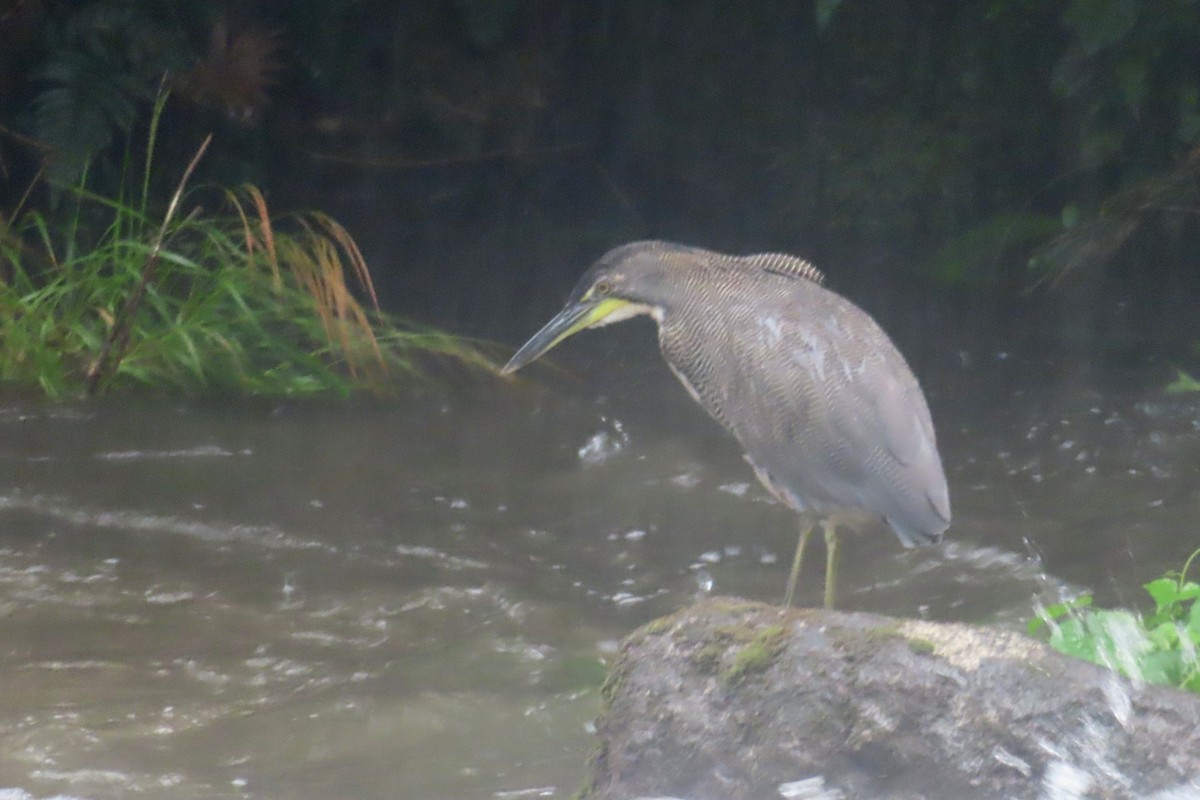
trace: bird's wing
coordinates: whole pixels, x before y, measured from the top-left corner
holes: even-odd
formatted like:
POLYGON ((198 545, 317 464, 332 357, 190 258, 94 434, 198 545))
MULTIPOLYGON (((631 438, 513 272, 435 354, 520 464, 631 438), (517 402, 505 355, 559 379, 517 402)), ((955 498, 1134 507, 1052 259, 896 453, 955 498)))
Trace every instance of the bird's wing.
POLYGON ((756 418, 773 420, 771 425, 759 425, 738 435, 749 452, 757 446, 775 462, 773 474, 812 493, 811 503, 824 493, 826 502, 859 504, 917 530, 939 527, 931 512, 944 522, 949 520, 949 503, 929 411, 919 385, 893 343, 869 315, 845 299, 812 283, 791 281, 792 290, 765 297, 760 293, 742 305, 743 321, 728 327, 757 333, 732 339, 726 360, 740 377, 741 397, 730 399, 730 405, 757 407, 756 418), (788 455, 780 446, 789 441, 807 452, 788 455), (768 352, 769 369, 759 368, 768 352))
POLYGON ((907 375, 897 375, 895 370, 885 369, 877 374, 877 380, 871 388, 876 430, 888 453, 903 467, 927 461, 934 452, 933 434, 924 398, 916 382, 907 375))

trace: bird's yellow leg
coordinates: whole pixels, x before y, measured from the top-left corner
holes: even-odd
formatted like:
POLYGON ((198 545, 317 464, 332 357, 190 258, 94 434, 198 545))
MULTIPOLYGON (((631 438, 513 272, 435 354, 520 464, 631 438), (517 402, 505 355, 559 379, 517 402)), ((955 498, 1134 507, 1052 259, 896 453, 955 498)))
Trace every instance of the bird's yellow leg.
POLYGON ((785 593, 785 607, 791 607, 801 567, 804 552, 814 527, 813 522, 807 518, 802 518, 800 533, 785 593))
POLYGON ((834 520, 828 519, 823 522, 827 559, 825 580, 824 603, 825 609, 832 609, 835 605, 838 565, 840 552, 836 524, 834 520))

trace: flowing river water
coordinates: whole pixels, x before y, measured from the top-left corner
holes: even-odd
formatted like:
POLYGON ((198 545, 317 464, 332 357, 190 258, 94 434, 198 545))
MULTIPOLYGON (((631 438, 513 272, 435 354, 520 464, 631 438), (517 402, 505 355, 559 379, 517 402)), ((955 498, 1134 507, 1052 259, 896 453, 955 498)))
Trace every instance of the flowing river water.
MULTIPOLYGON (((646 327, 624 335, 600 334, 554 352, 557 368, 538 367, 513 382, 474 380, 469 388, 430 391, 414 398, 340 404, 132 402, 54 405, 9 399, 0 411, 0 799, 54 798, 566 798, 583 778, 604 661, 634 627, 711 592, 779 601, 796 535, 796 520, 757 485, 734 444, 689 399, 658 359, 646 327)), ((982 351, 915 365, 929 393, 956 516, 943 547, 906 551, 881 529, 847 535, 840 594, 842 607, 908 616, 1019 626, 1045 601, 1087 590, 1102 604, 1142 604, 1140 584, 1181 563, 1200 540, 1200 406, 1193 397, 1164 395, 1165 366, 1098 376, 999 352, 982 351)), ((820 602, 820 544, 800 588, 802 603, 820 602)))

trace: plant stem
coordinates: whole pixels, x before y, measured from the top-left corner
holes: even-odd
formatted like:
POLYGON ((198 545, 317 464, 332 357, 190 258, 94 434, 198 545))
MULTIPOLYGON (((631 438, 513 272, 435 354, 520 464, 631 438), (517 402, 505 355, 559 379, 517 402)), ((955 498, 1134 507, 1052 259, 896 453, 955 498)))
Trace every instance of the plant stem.
POLYGON ((86 393, 89 398, 96 396, 102 386, 118 368, 127 348, 133 321, 146 289, 154 276, 162 247, 167 237, 167 230, 177 210, 188 180, 213 138, 211 132, 203 141, 187 167, 176 190, 173 195, 145 262, 140 280, 126 301, 110 332, 98 357, 90 370, 86 393))

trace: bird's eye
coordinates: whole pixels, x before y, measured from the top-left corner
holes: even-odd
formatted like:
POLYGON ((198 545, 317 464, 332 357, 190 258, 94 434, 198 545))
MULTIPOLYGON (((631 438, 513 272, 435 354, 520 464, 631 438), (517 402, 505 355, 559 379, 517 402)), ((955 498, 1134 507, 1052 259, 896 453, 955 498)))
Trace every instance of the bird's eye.
POLYGON ((607 296, 612 291, 612 286, 610 282, 606 280, 598 281, 593 288, 593 294, 597 296, 607 296))

